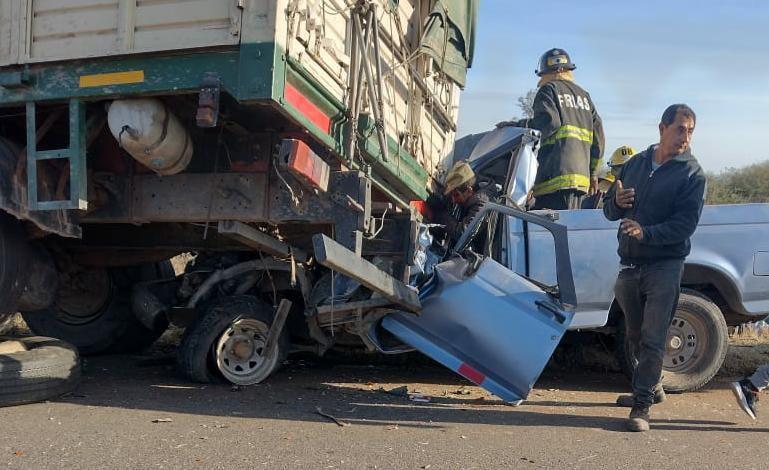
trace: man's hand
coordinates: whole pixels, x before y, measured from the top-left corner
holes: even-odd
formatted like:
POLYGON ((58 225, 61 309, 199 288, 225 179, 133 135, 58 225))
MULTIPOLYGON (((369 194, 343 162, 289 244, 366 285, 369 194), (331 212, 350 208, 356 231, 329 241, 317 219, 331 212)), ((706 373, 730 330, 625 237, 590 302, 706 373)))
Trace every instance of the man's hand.
POLYGON ((643 230, 639 223, 633 220, 629 219, 621 219, 620 229, 624 234, 634 238, 640 241, 644 240, 643 239, 643 230))
POLYGON ((615 199, 615 203, 619 208, 624 209, 628 209, 633 207, 635 196, 635 192, 634 188, 623 189, 622 180, 617 180, 616 183, 615 199))
POLYGON ((595 194, 598 188, 598 177, 596 176, 591 176, 590 179, 590 185, 588 191, 588 195, 591 196, 595 194))

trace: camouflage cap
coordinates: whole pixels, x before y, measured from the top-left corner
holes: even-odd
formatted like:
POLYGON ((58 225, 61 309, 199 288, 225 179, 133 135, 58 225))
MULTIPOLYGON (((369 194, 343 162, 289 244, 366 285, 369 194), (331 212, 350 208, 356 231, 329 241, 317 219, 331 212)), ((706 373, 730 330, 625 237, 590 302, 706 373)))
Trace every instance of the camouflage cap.
POLYGON ((445 182, 444 195, 447 195, 457 188, 471 181, 476 177, 470 165, 463 161, 461 161, 454 164, 447 176, 445 182))

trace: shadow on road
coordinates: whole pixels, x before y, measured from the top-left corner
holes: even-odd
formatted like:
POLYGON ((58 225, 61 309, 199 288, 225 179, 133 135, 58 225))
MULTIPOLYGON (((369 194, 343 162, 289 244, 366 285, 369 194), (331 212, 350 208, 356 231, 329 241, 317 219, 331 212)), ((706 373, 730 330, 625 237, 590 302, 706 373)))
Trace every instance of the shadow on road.
MULTIPOLYGON (((416 403, 403 396, 395 396, 381 391, 382 385, 396 383, 437 384, 455 389, 466 384, 462 379, 442 369, 426 366, 421 368, 317 365, 291 364, 275 375, 266 383, 249 387, 233 387, 223 384, 194 384, 179 378, 167 360, 143 361, 137 357, 115 356, 89 359, 86 364, 82 386, 75 392, 62 398, 58 402, 85 406, 145 410, 163 416, 173 413, 208 416, 250 418, 333 423, 317 412, 318 408, 345 423, 374 426, 395 425, 402 427, 438 429, 461 423, 509 426, 514 428, 549 427, 602 430, 624 432, 624 411, 619 418, 613 403, 546 400, 538 401, 536 396, 520 407, 512 407, 492 398, 472 399, 454 395, 438 396, 432 393, 430 403, 416 403), (583 415, 575 409, 595 409, 597 415, 583 415), (573 412, 561 412, 573 407, 573 412)), ((769 429, 738 427, 727 421, 687 420, 653 420, 654 428, 666 430, 748 432, 769 432, 769 429)), ((597 383, 608 382, 603 388, 611 392, 622 391, 623 385, 617 386, 617 377, 582 374, 582 378, 573 377, 566 384, 563 377, 557 377, 559 390, 567 389, 592 390, 597 383)), ((544 390, 557 379, 551 376, 544 379, 538 390, 544 390)))

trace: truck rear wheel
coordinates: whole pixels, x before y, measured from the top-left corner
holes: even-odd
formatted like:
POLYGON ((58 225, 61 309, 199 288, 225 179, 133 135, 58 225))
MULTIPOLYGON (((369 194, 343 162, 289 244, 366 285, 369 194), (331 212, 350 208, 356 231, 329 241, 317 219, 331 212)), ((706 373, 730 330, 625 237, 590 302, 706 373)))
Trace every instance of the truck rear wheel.
MULTIPOLYGON (((684 289, 681 293, 675 314, 668 331, 665 355, 663 361, 663 386, 666 391, 673 392, 694 391, 706 385, 716 374, 723 364, 728 347, 728 332, 726 322, 719 308, 708 298, 694 291, 684 289)), ((617 351, 621 367, 628 377, 632 377, 632 362, 626 340, 624 321, 619 324, 617 351)))
POLYGON ((7 214, 0 211, 0 318, 15 314, 25 284, 19 280, 27 277, 23 270, 27 264, 28 248, 22 228, 18 220, 7 214))
POLYGON ((34 312, 22 312, 25 322, 37 334, 61 338, 73 344, 85 355, 132 352, 147 348, 167 329, 167 322, 152 329, 145 327, 133 314, 130 300, 131 288, 136 282, 173 277, 173 269, 169 261, 159 263, 139 267, 119 268, 84 268, 76 272, 61 276, 59 289, 54 304, 47 309, 34 312))
POLYGON ((223 378, 231 383, 239 385, 252 385, 261 382, 278 369, 287 356, 289 341, 286 329, 282 331, 275 351, 266 351, 265 346, 268 333, 274 317, 275 309, 254 296, 240 295, 220 299, 210 304, 186 330, 178 351, 177 362, 182 374, 193 381, 207 383, 223 378))

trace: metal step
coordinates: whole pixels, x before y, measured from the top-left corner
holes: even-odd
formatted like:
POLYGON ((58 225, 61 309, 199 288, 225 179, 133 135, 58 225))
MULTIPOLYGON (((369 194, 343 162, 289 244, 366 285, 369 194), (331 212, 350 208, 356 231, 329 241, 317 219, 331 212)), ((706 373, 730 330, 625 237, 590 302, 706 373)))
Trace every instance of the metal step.
POLYGON ((38 138, 38 130, 36 116, 36 102, 26 102, 27 130, 27 185, 28 205, 29 211, 38 211, 64 209, 76 209, 83 210, 87 208, 86 138, 85 105, 76 99, 70 99, 69 104, 69 148, 46 150, 38 150, 37 146, 38 138), (39 200, 38 175, 38 162, 58 159, 63 159, 69 162, 69 198, 60 200, 39 200))

